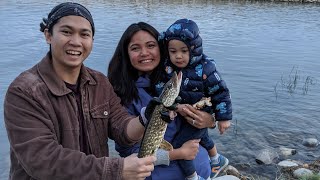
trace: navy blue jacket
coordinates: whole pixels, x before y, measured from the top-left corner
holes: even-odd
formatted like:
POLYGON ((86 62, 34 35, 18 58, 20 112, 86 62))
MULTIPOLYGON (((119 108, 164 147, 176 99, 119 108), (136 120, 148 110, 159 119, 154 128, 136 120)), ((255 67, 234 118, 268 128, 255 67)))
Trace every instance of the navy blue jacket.
MULTIPOLYGON (((174 71, 182 71, 183 74, 181 87, 179 96, 182 98, 182 104, 193 104, 200 100, 203 97, 211 97, 212 107, 208 109, 208 108, 205 109, 207 112, 215 114, 216 120, 232 120, 232 107, 230 94, 225 82, 217 70, 214 60, 209 58, 203 54, 201 59, 198 59, 198 63, 195 63, 191 65, 189 64, 186 68, 180 69, 177 68, 168 61, 166 63, 166 71, 168 75, 166 79, 162 82, 166 82, 172 75, 174 71)), ((157 91, 161 91, 163 87, 162 86, 163 83, 159 83, 156 87, 157 91)))
POLYGON ((194 21, 187 19, 180 19, 171 25, 162 35, 159 39, 163 39, 166 46, 171 39, 179 40, 185 43, 188 47, 190 56, 188 65, 184 68, 180 69, 173 65, 169 59, 165 62, 166 71, 168 76, 156 86, 157 91, 161 92, 164 82, 168 81, 174 71, 183 71, 183 79, 180 92, 180 95, 182 99, 182 103, 189 104, 193 104, 200 100, 203 97, 211 97, 212 107, 204 109, 207 112, 215 114, 216 120, 232 120, 232 107, 230 94, 225 82, 217 70, 216 65, 214 60, 208 57, 203 53, 202 40, 199 34, 199 29, 197 25, 194 21))

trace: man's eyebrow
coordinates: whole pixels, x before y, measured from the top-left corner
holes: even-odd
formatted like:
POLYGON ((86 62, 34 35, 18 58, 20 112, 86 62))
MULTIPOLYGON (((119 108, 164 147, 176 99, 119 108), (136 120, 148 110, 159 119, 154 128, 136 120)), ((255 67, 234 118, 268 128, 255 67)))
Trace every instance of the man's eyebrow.
MULTIPOLYGON (((75 29, 71 26, 67 25, 63 25, 59 27, 62 28, 75 29)), ((91 29, 83 28, 82 27, 81 31, 85 31, 92 32, 92 30, 91 29)))

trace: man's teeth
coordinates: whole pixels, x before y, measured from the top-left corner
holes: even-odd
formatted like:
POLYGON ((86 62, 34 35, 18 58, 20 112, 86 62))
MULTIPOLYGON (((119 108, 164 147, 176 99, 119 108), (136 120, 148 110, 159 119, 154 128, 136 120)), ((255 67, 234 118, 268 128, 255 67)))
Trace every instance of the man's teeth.
POLYGON ((68 54, 75 55, 80 55, 82 53, 78 51, 67 51, 68 54))

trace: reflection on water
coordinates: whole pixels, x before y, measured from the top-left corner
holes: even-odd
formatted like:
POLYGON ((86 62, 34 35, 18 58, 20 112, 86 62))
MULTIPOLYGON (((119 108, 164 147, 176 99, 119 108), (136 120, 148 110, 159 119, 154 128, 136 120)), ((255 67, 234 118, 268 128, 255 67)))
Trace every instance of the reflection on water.
MULTIPOLYGON (((200 28, 205 53, 216 60, 218 67, 232 92, 234 115, 234 124, 227 134, 220 136, 216 130, 209 131, 216 143, 219 151, 229 158, 231 165, 247 163, 251 166, 242 170, 262 176, 271 178, 275 178, 274 167, 258 166, 254 160, 253 154, 263 148, 284 146, 297 149, 298 153, 291 158, 309 161, 319 157, 320 152, 319 148, 312 149, 303 147, 301 143, 303 138, 310 137, 320 138, 318 121, 320 116, 318 108, 320 104, 320 77, 318 60, 320 56, 320 34, 319 5, 313 4, 236 1, 142 1, 80 1, 91 10, 96 24, 96 34, 93 51, 85 64, 106 74, 108 62, 121 35, 128 25, 134 22, 143 21, 150 23, 160 31, 164 31, 167 27, 177 19, 187 17, 197 22, 200 28), (294 67, 299 71, 295 91, 291 94, 282 84, 290 81, 290 73, 294 67), (314 83, 309 86, 308 94, 303 94, 303 88, 307 77, 312 77, 314 83)), ((41 20, 57 2, 40 2, 33 0, 25 1, 0 1, 0 26, 2 34, 0 38, 0 49, 1 59, 0 80, 1 102, 3 102, 6 90, 10 82, 22 71, 31 67, 42 58, 48 49, 43 37, 39 30, 39 24, 41 20)), ((7 179, 9 168, 9 148, 2 116, 1 115, 0 128, 0 179, 7 179)), ((3 103, 0 103, 0 110, 3 115, 3 103)))

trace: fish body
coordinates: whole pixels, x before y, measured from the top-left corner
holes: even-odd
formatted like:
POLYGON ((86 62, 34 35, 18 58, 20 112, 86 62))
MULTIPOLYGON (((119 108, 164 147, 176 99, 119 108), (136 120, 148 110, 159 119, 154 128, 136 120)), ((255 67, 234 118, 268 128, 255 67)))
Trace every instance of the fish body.
POLYGON ((165 132, 167 128, 167 122, 161 119, 161 112, 165 111, 167 106, 168 107, 174 104, 175 100, 178 96, 179 95, 182 78, 182 72, 179 72, 177 75, 174 71, 174 73, 170 80, 165 84, 161 94, 158 99, 162 102, 161 103, 155 107, 150 119, 146 126, 143 138, 141 142, 140 151, 139 149, 138 157, 141 158, 153 155, 155 155, 156 151, 157 151, 161 144, 165 142, 163 139, 165 132))

